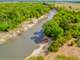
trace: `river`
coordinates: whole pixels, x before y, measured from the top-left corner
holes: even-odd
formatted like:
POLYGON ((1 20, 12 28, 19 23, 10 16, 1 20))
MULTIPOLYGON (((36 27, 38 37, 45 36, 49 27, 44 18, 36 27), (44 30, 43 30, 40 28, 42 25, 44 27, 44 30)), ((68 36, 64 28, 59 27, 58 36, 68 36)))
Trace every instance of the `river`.
POLYGON ((54 16, 56 12, 56 11, 54 8, 48 15, 48 19, 47 17, 44 21, 43 19, 40 23, 36 23, 38 24, 33 27, 27 30, 29 31, 25 32, 20 36, 18 36, 14 39, 10 40, 4 44, 0 45, 0 60, 22 60, 27 56, 32 53, 33 50, 38 47, 38 43, 40 43, 40 41, 43 37, 44 35, 42 31, 42 25, 46 22, 52 18, 52 16, 54 16))

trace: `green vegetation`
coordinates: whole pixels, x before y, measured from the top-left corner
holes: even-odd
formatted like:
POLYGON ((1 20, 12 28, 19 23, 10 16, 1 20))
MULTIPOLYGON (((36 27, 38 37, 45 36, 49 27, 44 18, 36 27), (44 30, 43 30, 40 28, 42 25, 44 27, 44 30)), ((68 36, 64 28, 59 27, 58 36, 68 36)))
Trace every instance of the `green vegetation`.
POLYGON ((35 18, 33 17, 37 18, 41 16, 46 13, 48 13, 50 9, 49 6, 47 6, 41 3, 36 3, 22 2, 19 2, 15 3, 0 3, 0 31, 7 31, 11 29, 14 29, 16 27, 22 22, 29 19, 30 18, 35 18))
POLYGON ((44 32, 47 36, 56 38, 60 36, 61 35, 63 35, 63 31, 56 22, 52 21, 47 22, 49 23, 44 24, 43 29, 44 27, 44 32))
POLYGON ((71 57, 61 56, 57 56, 55 60, 79 60, 79 59, 75 57, 71 57))
POLYGON ((45 59, 41 56, 37 56, 39 57, 32 57, 28 60, 43 60, 45 59))
POLYGON ((74 43, 75 43, 77 47, 80 47, 80 39, 76 39, 75 41, 74 39, 74 43))
POLYGON ((49 21, 43 25, 44 34, 49 37, 53 38, 53 42, 51 44, 48 49, 50 51, 58 51, 58 50, 64 43, 72 38, 78 38, 80 35, 80 11, 77 11, 77 12, 73 10, 67 10, 64 8, 58 8, 58 13, 54 16, 52 20, 49 21))

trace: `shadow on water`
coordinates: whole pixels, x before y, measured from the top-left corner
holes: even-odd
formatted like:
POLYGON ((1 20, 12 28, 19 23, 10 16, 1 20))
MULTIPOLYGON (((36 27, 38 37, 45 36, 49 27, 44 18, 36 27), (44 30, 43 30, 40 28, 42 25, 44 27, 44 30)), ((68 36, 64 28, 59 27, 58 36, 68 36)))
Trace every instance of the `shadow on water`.
MULTIPOLYGON (((32 40, 37 44, 41 43, 44 36, 43 30, 41 29, 38 31, 33 33, 34 35, 35 36, 31 37, 31 41, 32 40)), ((54 9, 51 11, 50 12, 48 15, 48 18, 46 22, 52 19, 53 17, 57 12, 57 11, 58 10, 54 9)))
POLYGON ((35 40, 33 41, 38 44, 42 42, 43 36, 44 38, 43 30, 38 30, 40 31, 35 32, 33 37, 31 37, 31 40, 35 40))

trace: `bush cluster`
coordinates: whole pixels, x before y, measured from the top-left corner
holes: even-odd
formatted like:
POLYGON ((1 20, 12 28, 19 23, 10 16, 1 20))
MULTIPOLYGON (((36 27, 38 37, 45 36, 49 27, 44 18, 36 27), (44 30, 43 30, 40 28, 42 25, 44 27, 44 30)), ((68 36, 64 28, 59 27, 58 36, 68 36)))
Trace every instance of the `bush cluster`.
POLYGON ((43 60, 45 59, 41 56, 35 56, 37 57, 34 56, 29 59, 27 60, 43 60))
POLYGON ((33 17, 37 18, 48 12, 49 12, 50 8, 48 6, 44 5, 41 3, 37 3, 23 2, 17 2, 13 3, 0 3, 0 31, 9 31, 7 30, 12 29, 16 27, 18 26, 16 25, 18 25, 25 20, 28 20, 30 18, 35 18, 33 17))
POLYGON ((55 60, 79 60, 79 58, 72 56, 67 57, 67 56, 62 55, 58 55, 55 60))
POLYGON ((49 46, 48 50, 51 51, 58 51, 59 48, 68 40, 72 38, 76 38, 80 36, 80 11, 77 11, 77 12, 73 10, 67 10, 63 8, 59 8, 58 12, 53 18, 53 19, 44 24, 43 27, 44 34, 49 37, 53 38, 53 43, 49 46))

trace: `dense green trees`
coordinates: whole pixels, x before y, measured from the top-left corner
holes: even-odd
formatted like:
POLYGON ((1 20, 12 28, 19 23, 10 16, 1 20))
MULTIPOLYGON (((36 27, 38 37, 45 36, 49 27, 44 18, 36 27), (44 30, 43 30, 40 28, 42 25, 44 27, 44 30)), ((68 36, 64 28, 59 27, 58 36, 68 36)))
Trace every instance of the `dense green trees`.
POLYGON ((22 2, 17 2, 15 3, 0 3, 0 31, 9 31, 7 30, 12 29, 16 27, 18 27, 16 26, 22 22, 22 21, 27 20, 29 19, 27 18, 35 18, 33 17, 37 18, 46 13, 49 12, 50 8, 49 7, 44 5, 41 3, 36 3, 22 2))
POLYGON ((53 21, 50 21, 48 22, 45 24, 44 23, 44 27, 43 25, 45 35, 47 35, 47 36, 55 38, 55 39, 64 34, 63 33, 62 27, 61 29, 57 23, 53 21))
POLYGON ((49 21, 43 25, 43 29, 46 36, 54 38, 53 39, 53 43, 49 46, 48 50, 51 51, 58 51, 58 50, 66 41, 71 39, 72 38, 76 38, 80 36, 80 11, 77 11, 77 12, 73 10, 70 10, 70 11, 63 8, 59 8, 58 11, 58 13, 54 16, 52 20, 49 21))

